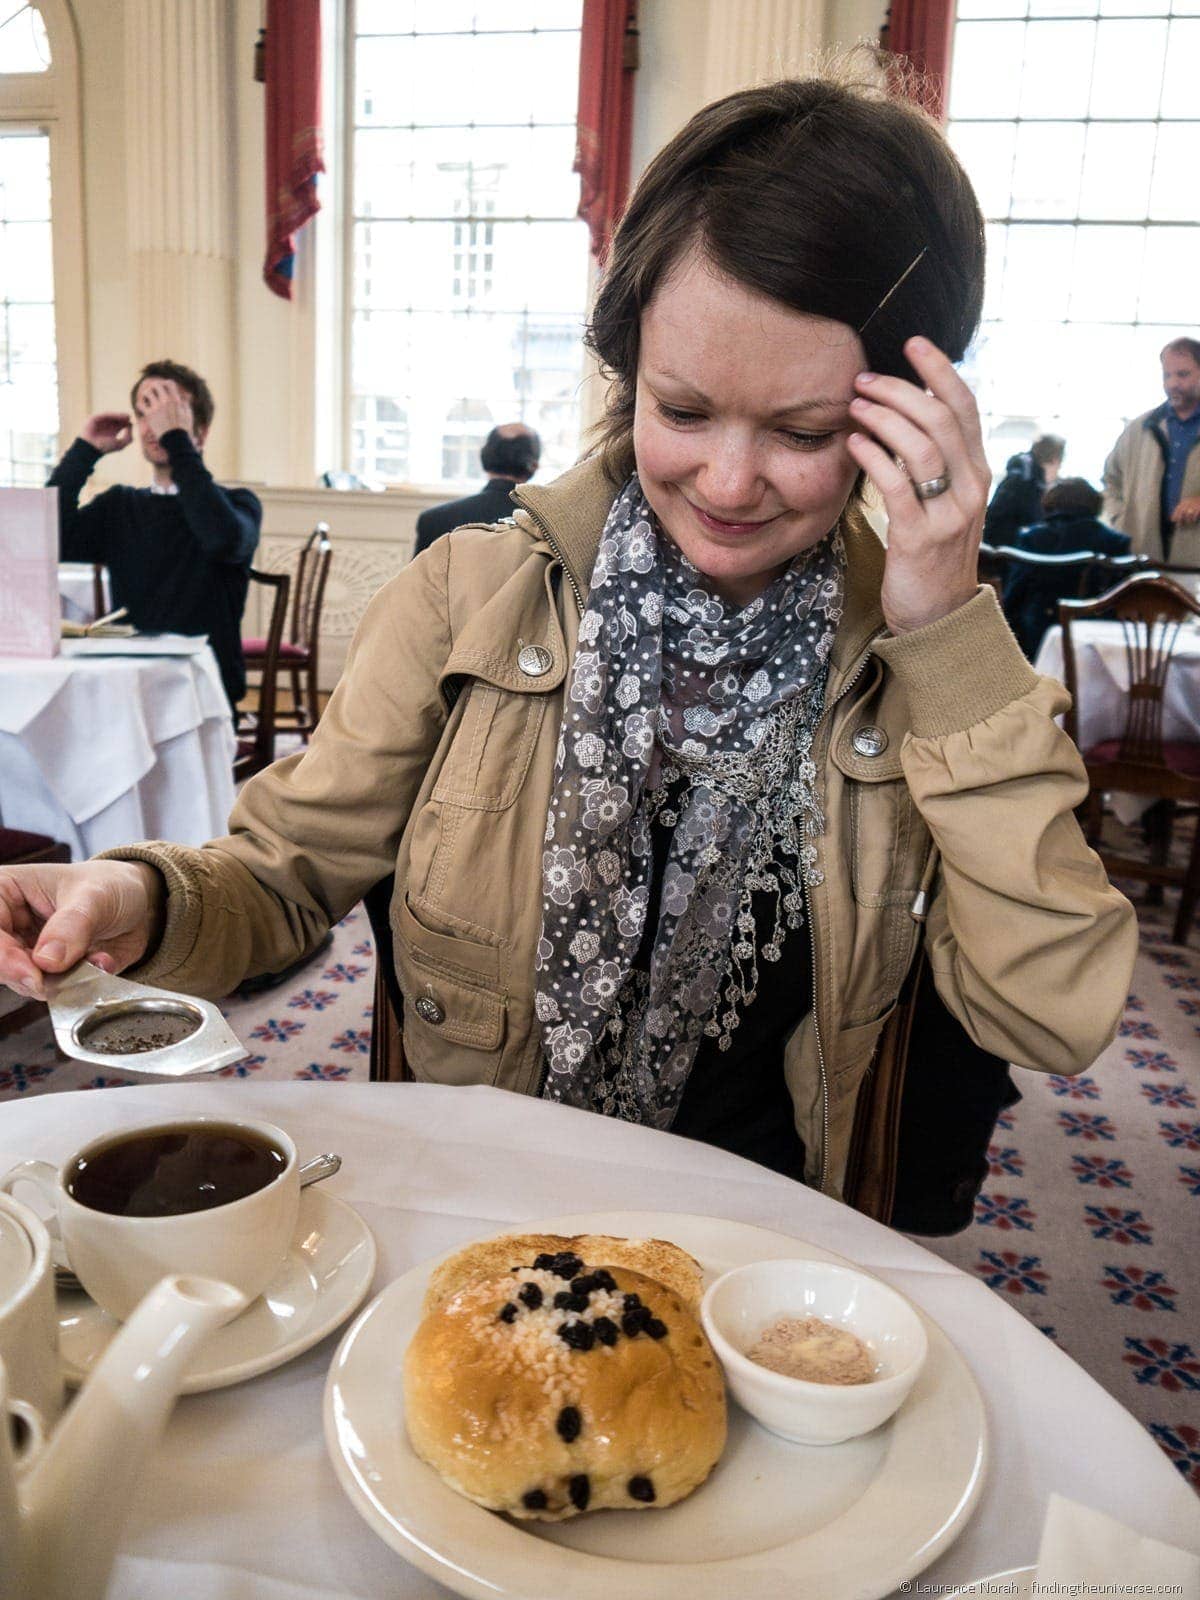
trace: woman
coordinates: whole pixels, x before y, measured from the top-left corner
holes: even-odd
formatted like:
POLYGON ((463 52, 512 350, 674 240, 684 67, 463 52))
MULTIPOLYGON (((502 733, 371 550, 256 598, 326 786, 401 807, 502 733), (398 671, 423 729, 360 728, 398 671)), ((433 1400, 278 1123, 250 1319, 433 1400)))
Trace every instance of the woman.
POLYGON ((86 951, 153 982, 213 995, 300 958, 371 884, 396 871, 392 916, 407 1057, 418 1079, 494 1084, 709 1138, 839 1192, 857 1091, 928 914, 931 958, 944 1001, 985 1049, 1047 1071, 1079 1071, 1111 1038, 1133 965, 1133 915, 1084 844, 1071 812, 1086 792, 1078 755, 1053 723, 1064 694, 1032 673, 974 571, 988 480, 974 400, 954 371, 980 315, 984 230, 968 181, 931 123, 872 92, 806 80, 739 93, 701 111, 648 168, 618 233, 589 336, 615 378, 603 452, 547 487, 518 489, 512 522, 450 533, 375 596, 310 749, 263 772, 240 796, 227 838, 200 849, 139 845, 82 867, 12 870, 0 879, 8 920, 0 976, 29 993, 86 951), (857 507, 864 477, 875 483, 890 516, 886 554, 857 507))

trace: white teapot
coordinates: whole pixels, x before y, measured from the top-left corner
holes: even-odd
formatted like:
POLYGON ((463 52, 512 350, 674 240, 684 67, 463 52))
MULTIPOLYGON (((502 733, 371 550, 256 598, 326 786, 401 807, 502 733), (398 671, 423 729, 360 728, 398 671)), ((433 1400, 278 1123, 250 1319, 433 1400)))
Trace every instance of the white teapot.
POLYGON ((56 1338, 50 1239, 38 1216, 20 1204, 0 1194, 0 1600, 102 1600, 126 1512, 133 1502, 138 1474, 164 1428, 191 1358, 205 1339, 246 1307, 246 1297, 227 1284, 195 1276, 166 1277, 151 1290, 117 1333, 69 1410, 55 1424, 62 1391, 54 1354, 56 1338))

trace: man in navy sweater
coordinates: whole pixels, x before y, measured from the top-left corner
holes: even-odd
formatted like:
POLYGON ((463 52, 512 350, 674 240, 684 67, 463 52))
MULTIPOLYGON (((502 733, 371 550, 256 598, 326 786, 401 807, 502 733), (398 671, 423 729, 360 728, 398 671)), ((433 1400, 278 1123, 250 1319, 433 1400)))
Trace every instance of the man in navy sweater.
POLYGON ((200 454, 213 420, 214 402, 204 378, 179 363, 164 359, 146 365, 131 391, 132 411, 91 415, 47 482, 59 489, 60 555, 63 560, 103 563, 110 571, 113 605, 127 608, 130 622, 141 631, 208 635, 232 709, 244 695, 246 684, 241 645, 241 623, 262 516, 259 499, 245 488, 225 489, 214 482, 200 454), (149 490, 114 485, 81 509, 78 498, 100 456, 126 448, 136 431, 144 456, 154 470, 149 490))

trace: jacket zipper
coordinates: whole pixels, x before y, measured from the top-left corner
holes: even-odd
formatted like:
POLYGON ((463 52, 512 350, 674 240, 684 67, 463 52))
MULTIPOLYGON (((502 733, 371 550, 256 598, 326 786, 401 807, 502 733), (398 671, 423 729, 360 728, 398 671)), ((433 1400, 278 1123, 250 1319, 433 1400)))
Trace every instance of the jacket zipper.
POLYGON ((539 529, 559 560, 573 592, 580 617, 584 614, 585 606, 581 591, 572 571, 561 548, 542 517, 528 505, 522 504, 520 508, 531 518, 539 529))
MULTIPOLYGON (((829 1168, 829 1089, 826 1063, 820 1031, 819 1014, 819 979, 817 955, 817 943, 808 878, 805 872, 802 882, 806 913, 808 919, 813 988, 813 1029, 817 1055, 821 1090, 822 1152, 818 1189, 822 1193, 826 1192, 829 1168)), ((848 693, 862 675, 872 656, 869 647, 851 674, 832 701, 825 706, 817 723, 818 729, 835 707, 848 693)), ((802 844, 808 841, 808 819, 802 818, 802 844)))

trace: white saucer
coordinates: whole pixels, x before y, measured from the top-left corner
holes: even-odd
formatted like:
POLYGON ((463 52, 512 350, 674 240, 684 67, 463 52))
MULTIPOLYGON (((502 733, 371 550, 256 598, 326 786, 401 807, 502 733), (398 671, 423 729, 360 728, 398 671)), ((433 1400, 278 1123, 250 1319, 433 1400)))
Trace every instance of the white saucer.
MULTIPOLYGON (((376 1264, 376 1244, 364 1220, 345 1202, 314 1187, 302 1191, 297 1224, 285 1263, 266 1291, 240 1316, 212 1335, 195 1357, 180 1392, 191 1394, 228 1386, 276 1368, 315 1345, 355 1311, 371 1286, 376 1264)), ((121 1324, 79 1291, 58 1293, 58 1318, 60 1350, 66 1383, 75 1388, 83 1383, 121 1324)))

